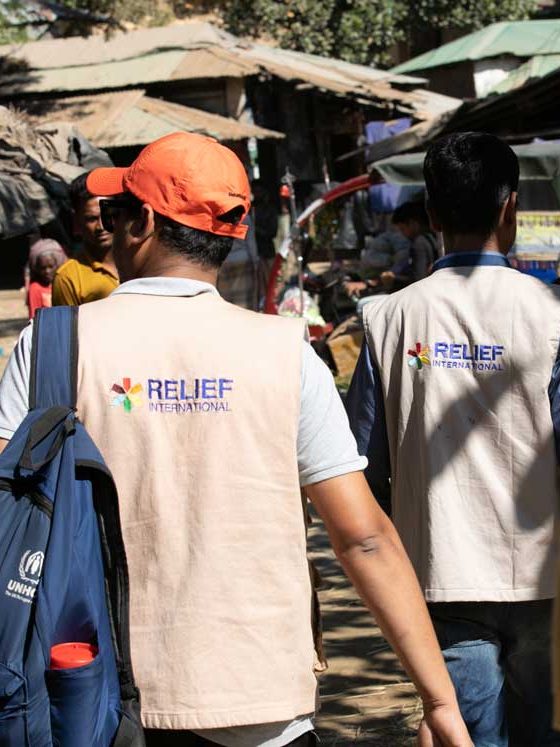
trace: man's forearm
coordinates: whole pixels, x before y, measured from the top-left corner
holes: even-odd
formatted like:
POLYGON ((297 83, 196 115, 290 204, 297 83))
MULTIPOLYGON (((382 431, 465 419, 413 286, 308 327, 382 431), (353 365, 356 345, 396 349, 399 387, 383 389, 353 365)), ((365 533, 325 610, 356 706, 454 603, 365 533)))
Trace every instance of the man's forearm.
POLYGON ((375 617, 386 638, 394 649, 425 702, 437 704, 442 701, 455 702, 455 695, 415 573, 394 527, 373 498, 362 473, 353 473, 309 486, 307 492, 326 525, 333 547, 345 571, 364 601, 375 617))
POLYGON ((374 615, 384 635, 394 649, 424 701, 435 704, 455 700, 455 693, 447 672, 425 603, 413 569, 397 534, 392 527, 386 531, 365 538, 360 542, 344 549, 335 550, 346 573, 365 603, 374 615))

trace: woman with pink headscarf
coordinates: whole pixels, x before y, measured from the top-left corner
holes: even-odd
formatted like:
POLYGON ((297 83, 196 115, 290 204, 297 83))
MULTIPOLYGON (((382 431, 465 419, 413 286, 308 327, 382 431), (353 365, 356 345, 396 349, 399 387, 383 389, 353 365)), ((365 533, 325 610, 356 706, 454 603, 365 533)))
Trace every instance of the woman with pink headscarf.
POLYGON ((30 280, 27 292, 27 302, 30 319, 34 318, 37 309, 52 306, 52 284, 56 270, 68 258, 59 243, 52 239, 40 239, 31 246, 28 260, 30 280))

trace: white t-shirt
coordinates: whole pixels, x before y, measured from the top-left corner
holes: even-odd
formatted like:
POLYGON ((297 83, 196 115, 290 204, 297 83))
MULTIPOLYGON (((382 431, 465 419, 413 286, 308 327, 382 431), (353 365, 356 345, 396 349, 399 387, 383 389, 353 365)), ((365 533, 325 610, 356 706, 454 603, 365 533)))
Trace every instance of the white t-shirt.
MULTIPOLYGON (((352 472, 361 471, 367 466, 367 459, 359 456, 355 439, 350 429, 347 416, 330 371, 307 342, 302 340, 303 349, 301 377, 301 402, 297 444, 300 484, 304 486, 352 472)), ((32 322, 21 334, 0 383, 0 437, 9 440, 28 412, 32 335, 32 322)), ((311 714, 304 714, 295 721, 196 731, 202 736, 225 747, 282 747, 313 728, 311 714)), ((189 297, 205 292, 218 293, 214 286, 199 281, 177 278, 143 278, 125 283, 115 290, 115 294, 169 295, 189 297)))

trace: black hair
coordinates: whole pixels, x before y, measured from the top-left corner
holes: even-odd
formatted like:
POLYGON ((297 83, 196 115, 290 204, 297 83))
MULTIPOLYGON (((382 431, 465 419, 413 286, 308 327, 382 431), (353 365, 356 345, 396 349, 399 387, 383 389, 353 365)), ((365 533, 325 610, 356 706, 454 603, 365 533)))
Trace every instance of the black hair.
POLYGON ((76 177, 71 183, 69 189, 70 198, 72 206, 75 211, 79 210, 87 200, 92 199, 93 195, 87 190, 86 182, 89 171, 76 177))
POLYGON ((417 201, 409 201, 397 207, 392 216, 392 224, 404 224, 410 221, 416 221, 422 226, 427 228, 429 225, 429 218, 424 203, 417 201))
POLYGON ((452 134, 438 140, 429 146, 424 163, 424 175, 430 206, 443 229, 453 234, 473 234, 488 237, 496 226, 501 208, 513 192, 517 192, 519 181, 519 165, 516 155, 508 145, 497 137, 486 133, 467 132, 452 134))
POLYGON ((204 268, 219 268, 224 262, 231 250, 233 243, 233 238, 219 235, 186 226, 157 213, 157 220, 159 227, 158 238, 170 250, 181 255, 204 268))
MULTIPOLYGON (((184 225, 159 213, 155 213, 158 237, 162 244, 171 251, 181 255, 204 268, 220 268, 230 252, 234 241, 231 237, 219 235, 184 225)), ((238 224, 243 216, 244 209, 241 205, 218 217, 221 222, 231 224, 238 224)), ((127 194, 131 198, 128 210, 129 214, 136 214, 141 210, 142 202, 133 195, 127 194)))

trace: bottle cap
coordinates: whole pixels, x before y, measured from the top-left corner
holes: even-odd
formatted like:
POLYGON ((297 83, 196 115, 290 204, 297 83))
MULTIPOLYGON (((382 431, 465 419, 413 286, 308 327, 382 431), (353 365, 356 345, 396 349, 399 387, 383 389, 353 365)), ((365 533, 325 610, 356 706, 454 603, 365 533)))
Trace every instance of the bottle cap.
POLYGON ((97 647, 91 644, 80 642, 69 642, 56 645, 51 648, 51 657, 50 668, 55 670, 81 667, 92 662, 97 655, 98 651, 97 647))

